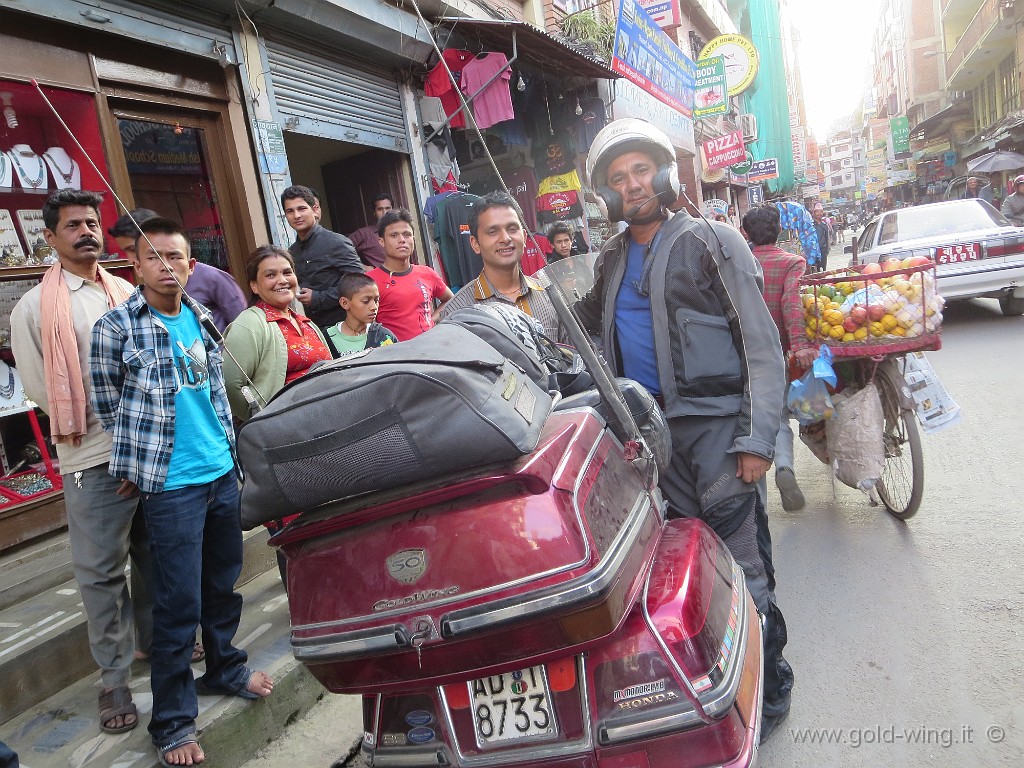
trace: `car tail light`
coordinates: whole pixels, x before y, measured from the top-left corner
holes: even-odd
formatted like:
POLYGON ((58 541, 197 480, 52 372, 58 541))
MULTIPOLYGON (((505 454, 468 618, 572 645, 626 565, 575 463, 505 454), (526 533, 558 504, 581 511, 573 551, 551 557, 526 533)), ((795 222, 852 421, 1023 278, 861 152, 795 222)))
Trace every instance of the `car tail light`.
POLYGON ((1008 237, 1006 238, 992 239, 982 243, 983 256, 987 258, 1006 256, 1024 253, 1024 238, 1016 237, 1008 237))

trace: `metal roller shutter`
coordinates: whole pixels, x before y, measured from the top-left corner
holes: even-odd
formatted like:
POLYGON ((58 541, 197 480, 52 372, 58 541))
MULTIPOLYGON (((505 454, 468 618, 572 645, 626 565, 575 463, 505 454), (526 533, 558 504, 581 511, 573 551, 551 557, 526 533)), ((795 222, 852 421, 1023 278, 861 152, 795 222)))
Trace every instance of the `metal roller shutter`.
POLYGON ((274 96, 282 121, 298 117, 297 125, 288 129, 295 132, 402 152, 409 152, 408 135, 397 82, 385 76, 372 74, 339 54, 327 58, 322 54, 294 44, 267 40, 267 48, 274 96))

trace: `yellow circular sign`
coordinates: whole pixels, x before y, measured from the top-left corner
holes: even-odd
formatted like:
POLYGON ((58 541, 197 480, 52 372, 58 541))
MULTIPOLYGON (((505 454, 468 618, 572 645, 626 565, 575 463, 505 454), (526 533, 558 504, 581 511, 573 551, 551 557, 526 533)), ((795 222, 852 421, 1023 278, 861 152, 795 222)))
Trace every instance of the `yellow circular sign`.
POLYGON ((735 96, 747 89, 753 82, 759 68, 759 56, 756 48, 749 40, 739 34, 726 34, 715 38, 708 42, 699 55, 699 61, 721 55, 725 61, 725 70, 729 96, 735 96))

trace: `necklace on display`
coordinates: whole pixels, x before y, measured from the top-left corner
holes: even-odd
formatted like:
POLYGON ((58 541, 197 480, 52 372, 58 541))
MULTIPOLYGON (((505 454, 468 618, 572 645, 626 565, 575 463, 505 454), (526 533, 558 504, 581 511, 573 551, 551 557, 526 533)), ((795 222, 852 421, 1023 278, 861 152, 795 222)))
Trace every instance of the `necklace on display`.
POLYGON ((34 189, 42 186, 45 179, 45 165, 42 158, 30 151, 26 152, 15 150, 8 154, 10 158, 17 169, 19 176, 23 183, 34 189), (18 158, 19 155, 35 157, 38 162, 38 177, 34 179, 29 178, 29 174, 23 166, 18 158))
POLYGON ((11 399, 13 397, 15 389, 15 383, 14 370, 11 366, 7 365, 8 375, 8 380, 6 385, 0 385, 0 398, 7 400, 11 399))
POLYGON ((66 155, 69 162, 69 170, 65 173, 53 155, 48 152, 44 152, 44 156, 49 160, 53 168, 63 179, 66 184, 71 184, 75 168, 75 162, 70 156, 66 155))

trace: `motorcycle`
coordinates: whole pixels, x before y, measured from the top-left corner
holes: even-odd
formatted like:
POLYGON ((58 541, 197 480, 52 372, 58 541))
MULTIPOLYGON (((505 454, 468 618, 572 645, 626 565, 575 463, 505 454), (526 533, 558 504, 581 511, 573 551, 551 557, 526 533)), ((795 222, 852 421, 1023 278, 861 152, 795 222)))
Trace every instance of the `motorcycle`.
MULTIPOLYGON (((286 556, 293 653, 330 692, 363 695, 363 753, 373 766, 510 766, 558 768, 648 768, 652 766, 749 766, 756 763, 762 696, 761 626, 741 571, 720 539, 698 519, 669 519, 657 486, 658 458, 664 458, 667 427, 651 396, 636 383, 614 379, 570 310, 583 262, 590 266, 593 256, 554 263, 538 274, 575 346, 593 386, 575 395, 554 391, 534 448, 512 460, 465 468, 320 504, 301 515, 270 540, 286 556)), ((388 352, 371 351, 361 363, 398 358, 400 344, 388 352)), ((548 381, 566 382, 565 370, 548 381)))

